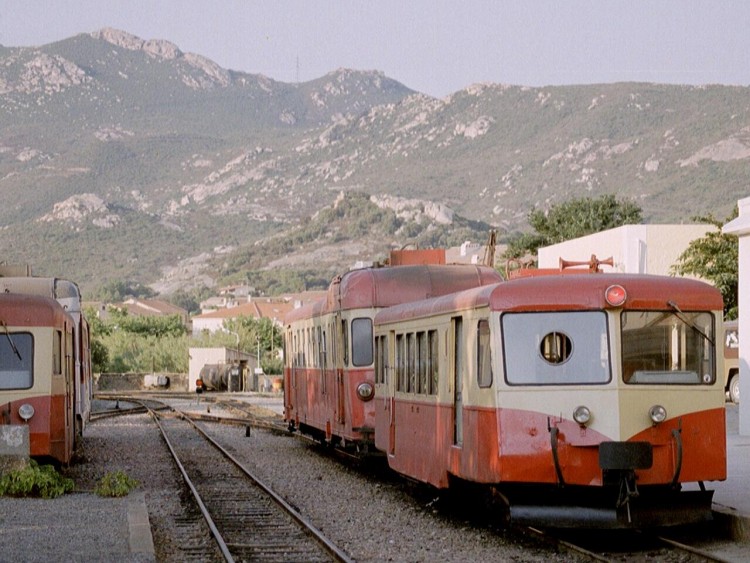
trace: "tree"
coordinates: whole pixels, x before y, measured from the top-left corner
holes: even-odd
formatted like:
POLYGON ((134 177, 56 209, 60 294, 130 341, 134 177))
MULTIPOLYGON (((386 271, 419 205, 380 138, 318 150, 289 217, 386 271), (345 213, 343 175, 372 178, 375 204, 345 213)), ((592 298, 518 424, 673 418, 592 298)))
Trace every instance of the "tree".
POLYGON ((539 247, 557 243, 628 224, 638 224, 642 221, 641 208, 633 202, 626 200, 618 201, 614 195, 608 194, 595 198, 588 197, 570 200, 552 207, 546 212, 535 208, 528 214, 528 221, 535 230, 532 234, 527 233, 511 240, 505 253, 505 258, 520 258, 528 253, 536 254, 539 247))
POLYGON ((120 302, 124 300, 128 297, 133 297, 150 298, 156 295, 152 289, 145 286, 139 282, 115 280, 104 284, 98 290, 94 292, 94 296, 102 301, 109 302, 120 302))
POLYGON ((255 351, 259 349, 261 357, 258 359, 265 372, 270 374, 281 373, 282 365, 276 354, 281 348, 283 344, 283 337, 281 329, 270 318, 257 318, 246 316, 241 316, 237 318, 224 321, 224 328, 236 336, 239 348, 248 351, 255 351))
POLYGON ((730 221, 738 216, 738 209, 736 205, 734 211, 723 223, 715 219, 712 215, 693 217, 694 221, 711 224, 716 227, 716 231, 710 231, 703 237, 693 240, 671 268, 672 273, 679 275, 691 275, 699 277, 712 283, 720 290, 724 299, 724 312, 726 319, 736 319, 738 314, 739 260, 739 245, 738 236, 725 234, 720 231, 723 224, 730 221))

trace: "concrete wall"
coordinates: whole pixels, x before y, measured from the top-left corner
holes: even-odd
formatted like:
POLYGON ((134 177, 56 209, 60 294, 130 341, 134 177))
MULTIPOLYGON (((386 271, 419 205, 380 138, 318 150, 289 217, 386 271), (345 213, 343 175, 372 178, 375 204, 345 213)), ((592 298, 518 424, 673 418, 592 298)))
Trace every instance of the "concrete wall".
POLYGON ((123 391, 153 389, 168 389, 174 391, 188 391, 188 385, 187 374, 181 373, 165 373, 161 374, 147 373, 103 373, 94 375, 94 391, 123 391), (167 380, 167 385, 156 385, 157 380, 162 381, 165 377, 167 380))

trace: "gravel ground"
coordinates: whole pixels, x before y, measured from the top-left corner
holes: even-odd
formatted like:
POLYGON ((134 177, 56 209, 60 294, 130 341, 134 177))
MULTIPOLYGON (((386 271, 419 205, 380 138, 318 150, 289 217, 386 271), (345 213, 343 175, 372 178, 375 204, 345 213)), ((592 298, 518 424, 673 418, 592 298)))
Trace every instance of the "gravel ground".
MULTIPOLYGON (((432 490, 407 485, 400 479, 350 467, 325 455, 315 447, 294 438, 254 429, 247 437, 245 429, 227 425, 205 424, 212 434, 250 467, 355 560, 360 562, 481 561, 514 561, 518 562, 579 561, 575 556, 550 551, 534 542, 468 518, 462 519, 432 504, 432 490)), ((183 561, 177 547, 187 511, 183 484, 155 427, 147 415, 131 415, 95 421, 85 429, 81 459, 65 473, 75 480, 77 492, 52 501, 0 498, 0 526, 12 516, 17 534, 0 533, 0 561, 37 561, 64 560, 81 561, 148 561, 149 557, 128 553, 124 504, 142 494, 148 509, 157 562, 183 561), (98 480, 108 472, 122 470, 140 483, 136 491, 121 499, 102 499, 92 493, 98 480), (80 544, 72 554, 54 550, 75 535, 80 544), (66 517, 71 514, 84 515, 83 523, 66 517), (13 515, 23 515, 27 524, 22 526, 13 515), (84 526, 84 530, 71 530, 72 526, 84 526)))

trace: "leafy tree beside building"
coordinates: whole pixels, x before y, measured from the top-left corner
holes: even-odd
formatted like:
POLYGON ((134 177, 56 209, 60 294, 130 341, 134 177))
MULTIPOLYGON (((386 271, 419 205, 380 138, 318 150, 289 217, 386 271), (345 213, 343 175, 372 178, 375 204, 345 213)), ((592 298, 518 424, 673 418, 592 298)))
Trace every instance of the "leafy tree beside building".
POLYGON ((703 237, 693 240, 688 247, 680 256, 677 263, 670 270, 676 275, 691 275, 699 277, 710 282, 720 290, 724 299, 724 313, 727 320, 736 319, 738 315, 739 259, 739 242, 737 236, 722 233, 721 229, 723 225, 738 216, 738 208, 735 206, 734 212, 722 222, 718 221, 712 215, 693 217, 694 221, 716 225, 716 231, 710 231, 703 237))
POLYGON ((524 234, 510 241, 505 254, 506 258, 521 258, 527 254, 536 255, 538 248, 554 244, 628 224, 638 224, 642 222, 641 208, 630 200, 618 200, 614 195, 608 194, 595 198, 583 198, 573 199, 551 207, 546 211, 535 208, 528 214, 528 221, 536 232, 524 234))

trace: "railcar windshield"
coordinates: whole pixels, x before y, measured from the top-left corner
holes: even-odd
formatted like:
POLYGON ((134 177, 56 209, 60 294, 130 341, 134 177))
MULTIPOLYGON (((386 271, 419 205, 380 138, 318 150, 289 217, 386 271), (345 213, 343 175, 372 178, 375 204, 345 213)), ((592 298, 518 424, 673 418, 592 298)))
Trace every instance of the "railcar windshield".
POLYGON ((352 339, 352 361, 353 365, 359 367, 372 365, 373 361, 373 331, 372 320, 369 318, 357 318, 352 320, 351 325, 352 339))
POLYGON ((634 384, 712 384, 715 380, 715 340, 713 314, 706 312, 657 311, 624 311, 621 317, 622 347, 622 370, 625 383, 634 384))
POLYGON ((29 333, 10 333, 6 331, 0 333, 0 389, 6 390, 31 388, 33 384, 33 336, 29 333))
POLYGON ((599 311, 574 312, 506 313, 501 318, 506 382, 510 385, 545 385, 602 384, 611 380, 610 352, 606 314, 599 311))

